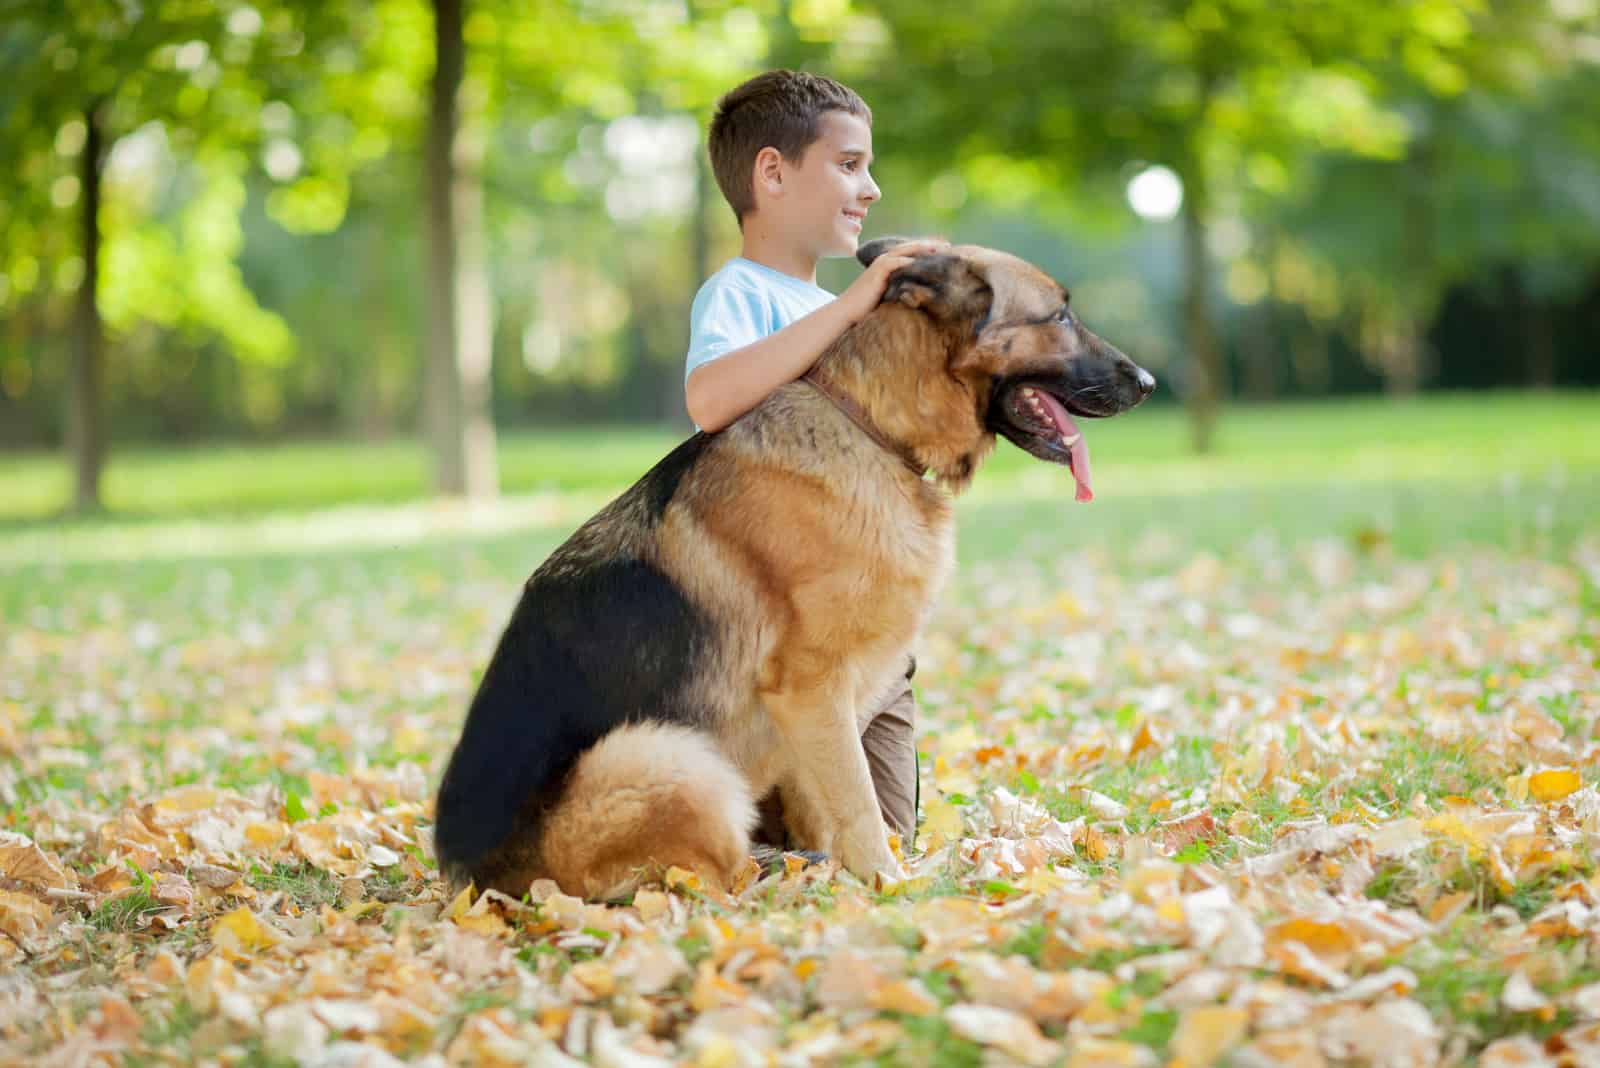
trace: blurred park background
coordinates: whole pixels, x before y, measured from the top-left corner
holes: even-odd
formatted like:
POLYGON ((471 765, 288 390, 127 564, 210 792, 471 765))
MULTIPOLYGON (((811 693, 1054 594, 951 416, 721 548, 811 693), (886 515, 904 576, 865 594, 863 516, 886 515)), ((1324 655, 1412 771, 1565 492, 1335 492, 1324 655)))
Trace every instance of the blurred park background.
MULTIPOLYGON (((695 0, 0 0, 0 519, 17 531, 76 509, 134 516, 263 511, 453 495, 613 489, 630 481, 689 428, 681 394, 688 305, 699 283, 738 248, 737 230, 704 162, 703 132, 718 95, 760 70, 781 65, 827 72, 860 91, 875 111, 876 176, 885 193, 867 234, 934 232, 1024 255, 1067 283, 1088 323, 1156 373, 1163 386, 1149 406, 1094 436, 1102 492, 1284 478, 1458 478, 1493 487, 1522 470, 1593 471, 1600 358, 1600 17, 1595 0, 968 0, 772 0, 753 4, 695 0)), ((820 281, 838 290, 856 271, 845 261, 824 264, 820 281)), ((997 486, 1035 475, 1007 456, 997 486)))

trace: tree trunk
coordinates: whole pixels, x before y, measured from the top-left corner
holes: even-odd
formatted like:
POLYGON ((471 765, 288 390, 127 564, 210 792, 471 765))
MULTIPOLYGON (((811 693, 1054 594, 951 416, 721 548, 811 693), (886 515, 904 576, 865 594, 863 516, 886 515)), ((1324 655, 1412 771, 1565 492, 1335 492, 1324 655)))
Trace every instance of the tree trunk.
POLYGON ((491 495, 495 490, 494 437, 488 411, 491 324, 482 235, 482 193, 476 158, 468 158, 469 166, 458 167, 457 151, 479 157, 482 151, 469 141, 458 145, 458 99, 464 71, 463 0, 434 0, 436 65, 432 82, 426 157, 426 210, 429 238, 428 278, 430 318, 424 411, 426 430, 434 457, 436 490, 446 495, 491 495))
POLYGON ((84 271, 77 295, 74 316, 75 347, 72 374, 67 440, 75 472, 74 508, 82 513, 101 509, 100 482, 105 453, 105 429, 101 391, 103 375, 103 328, 98 306, 100 235, 98 216, 101 199, 102 147, 102 103, 97 101, 85 110, 87 134, 80 158, 80 224, 84 271))
POLYGON ((1205 453, 1211 449, 1224 378, 1221 351, 1209 295, 1210 267, 1206 247, 1206 193, 1198 161, 1182 177, 1184 191, 1182 204, 1185 281, 1185 342, 1189 352, 1190 383, 1187 400, 1191 415, 1192 442, 1196 452, 1205 453))
MULTIPOLYGON (((691 234, 691 282, 682 307, 682 321, 685 325, 683 341, 685 352, 688 344, 687 329, 693 298, 711 272, 712 225, 710 213, 718 203, 713 194, 713 181, 704 151, 696 151, 694 197, 690 222, 691 234)), ((669 375, 666 383, 668 402, 664 408, 665 419, 673 429, 693 429, 687 413, 681 360, 674 375, 669 375)))
POLYGON ((1556 386, 1557 372, 1556 348, 1548 306, 1541 301, 1532 300, 1527 307, 1527 317, 1524 322, 1530 379, 1530 384, 1536 389, 1552 389, 1556 386))
POLYGON ((1535 389, 1548 389, 1554 387, 1556 375, 1556 352, 1548 312, 1544 304, 1528 292, 1520 266, 1511 265, 1502 269, 1501 278, 1502 298, 1507 309, 1503 318, 1510 323, 1505 336, 1505 351, 1525 353, 1525 382, 1535 389))
POLYGON ((1424 138, 1414 143, 1406 160, 1401 192, 1406 205, 1404 257, 1406 277, 1401 283, 1401 313, 1384 345, 1381 355, 1385 392, 1392 396, 1409 398, 1416 395, 1429 372, 1431 359, 1425 334, 1428 305, 1432 305, 1431 280, 1435 272, 1433 215, 1434 191, 1437 187, 1434 144, 1429 138, 1424 138))
POLYGON ((492 416, 492 358, 494 338, 494 311, 484 219, 483 164, 486 152, 486 134, 482 125, 468 120, 457 134, 454 214, 458 247, 456 290, 458 305, 458 362, 461 383, 466 491, 472 497, 494 497, 498 488, 496 439, 492 416))
POLYGON ((1276 335, 1274 308, 1269 300, 1264 299, 1254 306, 1242 309, 1241 320, 1240 348, 1243 364, 1243 391, 1252 401, 1263 402, 1275 400, 1278 393, 1279 369, 1282 351, 1276 335))

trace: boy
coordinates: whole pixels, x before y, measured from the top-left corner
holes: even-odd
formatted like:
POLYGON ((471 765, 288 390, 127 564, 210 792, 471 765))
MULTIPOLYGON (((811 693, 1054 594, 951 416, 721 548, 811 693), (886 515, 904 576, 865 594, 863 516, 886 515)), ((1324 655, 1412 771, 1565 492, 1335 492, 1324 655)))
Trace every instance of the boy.
MULTIPOLYGON (((835 338, 878 305, 890 273, 943 242, 908 242, 880 256, 838 298, 815 284, 816 263, 822 258, 854 255, 869 207, 882 196, 871 176, 871 112, 857 94, 830 78, 778 69, 749 80, 720 99, 707 144, 715 179, 740 223, 742 252, 705 281, 693 302, 685 388, 687 410, 697 427, 710 433, 724 428, 783 385, 802 376, 835 338)), ((883 817, 909 846, 916 828, 918 773, 914 741, 913 660, 902 684, 888 692, 861 737, 883 817)), ((784 846, 781 813, 769 802, 756 836, 770 844, 784 846)))

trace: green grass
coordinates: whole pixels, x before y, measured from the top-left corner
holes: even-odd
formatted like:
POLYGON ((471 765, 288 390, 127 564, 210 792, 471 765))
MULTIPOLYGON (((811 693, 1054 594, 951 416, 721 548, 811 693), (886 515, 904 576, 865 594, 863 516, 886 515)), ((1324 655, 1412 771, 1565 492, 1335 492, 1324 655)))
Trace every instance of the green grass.
MULTIPOLYGON (((1191 454, 1186 417, 1176 406, 1155 406, 1088 427, 1099 491, 1105 496, 1209 494, 1252 486, 1337 482, 1356 485, 1441 479, 1497 492, 1502 475, 1543 476, 1557 462, 1573 474, 1600 471, 1600 394, 1445 394, 1405 402, 1369 398, 1236 408, 1226 412, 1212 455, 1191 454)), ((414 440, 379 443, 343 442, 119 449, 113 452, 105 474, 104 497, 111 514, 126 517, 168 517, 313 509, 336 504, 402 502, 426 495, 430 469, 425 450, 414 440)), ((619 427, 551 432, 502 433, 499 452, 502 486, 507 493, 609 491, 631 482, 683 435, 666 428, 619 427)), ((69 500, 69 471, 56 454, 12 454, 0 468, 0 521, 38 520, 58 513, 69 500)), ((987 489, 1067 497, 1071 480, 1003 444, 978 481, 980 494, 987 489)))
POLYGON ((298 907, 313 910, 323 905, 336 905, 339 899, 340 888, 336 878, 329 873, 308 864, 292 865, 277 863, 270 872, 257 868, 249 873, 247 880, 251 886, 270 893, 281 892, 298 907))
MULTIPOLYGON (((1409 555, 1470 541, 1543 555, 1573 544, 1600 511, 1600 394, 1488 394, 1430 397, 1404 403, 1370 399, 1231 410, 1225 417, 1214 454, 1191 454, 1183 413, 1172 407, 1140 410, 1090 428, 1098 500, 1088 507, 1072 503, 1070 476, 1002 442, 960 505, 962 560, 1051 559, 1068 531, 1074 549, 1100 547, 1132 563, 1204 549, 1226 554, 1261 536, 1285 543, 1333 535, 1367 554, 1392 549, 1409 555)), ((106 474, 107 515, 89 519, 53 519, 66 499, 67 470, 57 455, 14 454, 0 464, 0 568, 50 565, 53 579, 88 578, 77 565, 111 561, 210 560, 255 564, 276 557, 400 557, 421 566, 440 559, 439 547, 471 543, 493 556, 505 550, 531 562, 670 449, 675 434, 632 428, 501 436, 502 500, 479 507, 426 499, 426 458, 417 443, 340 443, 122 451, 114 455, 106 474)))
MULTIPOLYGON (((1588 669, 1599 653, 1592 626, 1567 626, 1561 644, 1541 640, 1521 591, 1548 593, 1540 612, 1559 622, 1600 613, 1600 591, 1573 546, 1600 535, 1600 395, 1500 395, 1290 406, 1229 412, 1217 454, 1192 457, 1180 412, 1156 408, 1090 429, 1099 499, 1089 508, 1071 503, 1071 478, 1004 445, 959 508, 961 562, 930 632, 938 647, 919 671, 926 758, 959 726, 1018 755, 1099 739, 1105 752, 1062 767, 994 761, 983 772, 1066 819, 1096 819, 1083 791, 1091 788, 1129 806, 1106 838, 1160 837, 1155 801, 1206 787, 1217 824, 1248 816, 1228 838, 1190 843, 1174 859, 1220 867, 1277 847, 1286 822, 1374 809, 1394 817, 1453 793, 1504 807, 1510 777, 1528 762, 1483 741, 1520 684, 1555 723, 1574 764, 1596 731, 1588 669), (1303 731, 1345 716, 1360 736, 1273 783, 1230 796, 1217 789, 1246 759, 1216 719, 1243 686, 1251 718, 1285 718, 1281 750, 1294 758, 1303 731), (1279 660, 1285 626, 1315 651, 1363 630, 1379 640, 1458 629, 1482 655, 1459 656, 1442 647, 1408 658, 1379 643, 1348 654, 1318 653, 1292 669, 1279 660), (1368 591, 1399 587, 1423 575, 1417 606, 1370 619, 1354 608, 1368 591), (1218 592, 1179 593, 1183 575, 1209 552, 1229 578, 1218 592), (1073 641, 1104 638, 1095 679, 1060 670, 1073 641), (1323 587, 1311 567, 1319 546, 1333 549, 1349 570, 1323 587), (1250 611, 1274 628, 1257 640, 1229 636, 1227 620, 1250 611), (1445 721, 1447 684, 1468 730, 1437 737, 1421 728, 1445 721), (1122 755, 1141 721, 1158 726, 1160 743, 1129 760, 1122 755), (1366 716, 1414 694, 1416 716, 1384 726, 1366 716), (1305 707, 1285 714, 1272 699, 1291 682, 1305 707), (1170 680, 1182 697, 1164 712, 1150 698, 1170 680), (1200 668, 1172 655, 1181 642, 1208 654, 1200 668), (1083 619, 1059 607, 1064 594, 1083 590, 1083 619), (1516 642, 1491 641, 1503 620, 1516 642), (1509 553, 1456 551, 1473 542, 1509 553)), ((664 432, 508 435, 502 456, 509 499, 483 508, 421 500, 427 467, 415 446, 316 445, 119 453, 107 483, 113 514, 93 520, 47 521, 66 491, 57 457, 11 457, 0 469, 0 653, 15 653, 19 675, 0 679, 0 726, 22 739, 31 764, 0 811, 0 827, 59 835, 61 805, 108 815, 184 782, 280 798, 296 827, 335 809, 314 800, 313 777, 417 763, 434 785, 471 688, 527 574, 569 531, 672 444, 664 432)), ((1481 948, 1508 915, 1520 921, 1509 946, 1538 940, 1519 926, 1596 867, 1588 849, 1506 886, 1462 843, 1435 835, 1426 850, 1380 864, 1357 893, 1413 909, 1445 890, 1473 894, 1458 926, 1391 955, 1420 977, 1415 996, 1474 1056, 1489 1038, 1522 1030, 1548 1035, 1570 1019, 1532 1021, 1500 1011, 1506 963, 1481 948)), ((983 949, 1051 968, 1087 968, 1117 977, 1106 1003, 1122 1015, 1113 1034, 1164 1054, 1180 1016, 1147 1004, 1169 978, 1140 958, 1178 948, 1134 932, 1077 944, 1039 913, 1020 913, 983 949)), ((855 918, 861 901, 879 910, 881 947, 914 955, 930 941, 911 918, 953 896, 1015 903, 1027 891, 958 861, 906 892, 859 897, 845 883, 808 883, 797 898, 769 891, 771 913, 855 918)), ((159 905, 144 886, 80 914, 97 976, 130 950, 163 946, 189 959, 217 911, 199 912, 174 933, 144 922, 159 905)), ((143 1063, 209 1057, 225 1042, 232 1063, 275 1065, 259 1035, 230 1033, 179 998, 144 1007, 143 1063)), ((435 889, 412 846, 401 865, 364 877, 370 935, 428 939, 439 900, 412 908, 435 889)), ((259 909, 302 914, 342 902, 336 874, 271 853, 245 870, 259 909)), ((903 1042, 867 1063, 976 1065, 985 1055, 938 1017, 905 1017, 903 1042)), ((559 945, 540 930, 513 944, 522 965, 549 979, 600 951, 559 945)), ((1584 954, 1542 942, 1546 994, 1597 978, 1584 954)), ((1112 893, 1128 867, 1116 850, 1096 862, 1085 849, 1063 864, 1112 893)), ((469 991, 441 1016, 441 1050, 469 1012, 502 1003, 496 990, 469 991)), ((673 937, 693 968, 713 957, 712 929, 694 925, 673 937)), ((959 973, 916 966, 942 1005, 969 998, 959 973)), ((101 862, 93 838, 53 844, 84 875, 101 862)))
POLYGON ((160 911, 165 907, 157 901, 144 889, 139 889, 109 901, 95 910, 89 917, 89 923, 100 931, 131 931, 138 928, 140 919, 147 914, 160 911))
MULTIPOLYGON (((259 445, 136 447, 112 451, 104 476, 103 495, 107 509, 114 517, 151 519, 213 514, 255 514, 282 510, 301 511, 337 505, 391 503, 413 500, 426 495, 431 475, 430 459, 420 443, 408 439, 373 443, 333 441, 259 445)), ((548 433, 509 433, 501 435, 499 453, 502 487, 507 493, 560 492, 625 485, 670 448, 680 435, 663 429, 619 427, 548 433)), ((0 463, 0 522, 46 519, 59 513, 70 499, 70 472, 58 454, 32 452, 12 455, 0 463)))

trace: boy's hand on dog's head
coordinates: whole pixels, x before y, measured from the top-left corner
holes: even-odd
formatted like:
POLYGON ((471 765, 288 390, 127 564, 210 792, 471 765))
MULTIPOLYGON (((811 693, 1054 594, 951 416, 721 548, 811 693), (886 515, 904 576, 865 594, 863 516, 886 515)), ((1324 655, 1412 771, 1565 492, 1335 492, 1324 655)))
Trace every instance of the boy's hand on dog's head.
POLYGON ((876 257, 857 279, 836 299, 848 309, 851 322, 860 321, 879 304, 891 274, 918 257, 950 248, 950 243, 942 239, 919 239, 894 246, 876 257))

